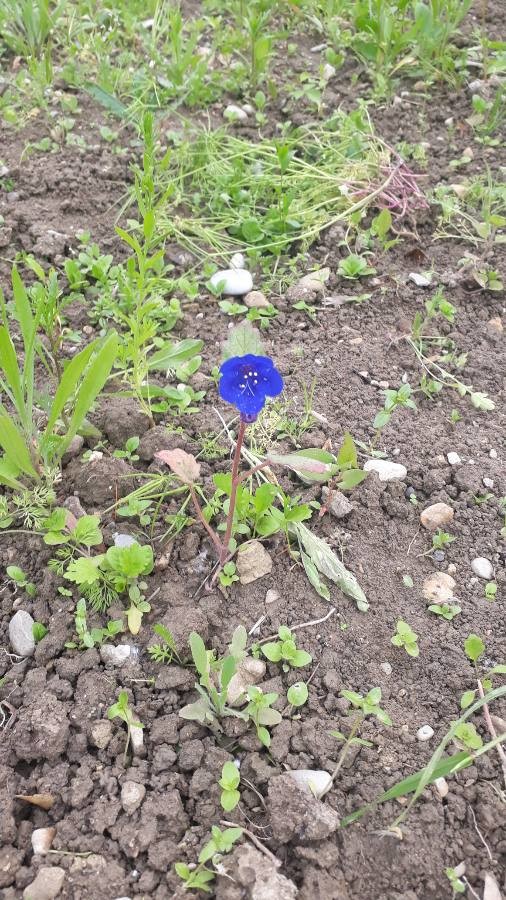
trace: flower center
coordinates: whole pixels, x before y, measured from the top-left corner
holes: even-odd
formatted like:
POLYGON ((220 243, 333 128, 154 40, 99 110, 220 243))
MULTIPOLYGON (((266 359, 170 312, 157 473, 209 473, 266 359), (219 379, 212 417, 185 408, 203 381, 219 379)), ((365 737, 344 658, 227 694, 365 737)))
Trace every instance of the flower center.
POLYGON ((253 369, 249 366, 243 366, 240 371, 240 376, 241 380, 238 387, 244 392, 247 388, 252 393, 254 393, 253 388, 257 386, 259 381, 258 376, 258 372, 253 369))

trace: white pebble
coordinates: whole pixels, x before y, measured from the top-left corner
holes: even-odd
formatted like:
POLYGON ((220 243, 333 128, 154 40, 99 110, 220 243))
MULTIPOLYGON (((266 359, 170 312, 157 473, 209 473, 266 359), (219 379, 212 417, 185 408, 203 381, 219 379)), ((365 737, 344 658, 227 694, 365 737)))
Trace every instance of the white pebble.
POLYGON ((392 672, 392 667, 390 663, 386 662, 380 664, 380 667, 386 676, 390 676, 392 672))
POLYGON ((428 741, 434 734, 434 729, 429 725, 422 725, 418 730, 416 735, 418 740, 422 742, 428 741))
POLYGON ((461 463, 461 459, 457 452, 452 451, 447 454, 447 459, 449 464, 453 466, 461 463))
POLYGON ((431 284, 431 277, 425 274, 410 272, 408 278, 419 287, 429 287, 431 284))
POLYGON ((472 561, 471 566, 473 572, 480 578, 487 580, 491 579, 493 576, 493 565, 486 557, 477 557, 472 561))
POLYGON ((489 453, 489 457, 493 459, 497 459, 498 455, 497 450, 493 449, 491 449, 489 453))
POLYGON ((34 653, 35 647, 35 640, 33 634, 33 630, 34 620, 28 612, 22 609, 18 610, 9 622, 9 638, 14 654, 24 657, 29 657, 34 653))
POLYGON ((232 255, 230 262, 230 268, 235 270, 239 269, 243 269, 245 266, 245 259, 242 253, 238 252, 232 255))
POLYGON ((233 296, 242 296, 250 292, 253 287, 253 281, 251 273, 245 269, 230 269, 226 270, 219 270, 211 276, 210 283, 216 289, 222 283, 221 293, 233 296))
POLYGON ((293 770, 286 773, 301 787, 306 790, 311 792, 315 796, 319 798, 328 792, 332 785, 332 779, 330 774, 323 770, 314 770, 303 769, 299 770, 293 770))
POLYGON ((137 543, 136 539, 132 536, 127 534, 115 532, 113 535, 113 538, 115 547, 124 548, 131 546, 137 543))
POLYGON ((43 855, 47 853, 51 847, 53 841, 56 834, 56 827, 45 827, 43 828, 38 828, 33 831, 31 837, 32 848, 34 853, 43 855))
POLYGON ((440 777, 434 780, 434 784, 439 795, 442 799, 446 797, 449 791, 449 787, 448 783, 444 777, 440 777))
POLYGON ((248 119, 248 115, 246 111, 242 108, 234 104, 230 104, 225 108, 224 113, 224 117, 233 121, 245 121, 248 119))
POLYGON ((406 478, 407 474, 407 470, 405 466, 401 464, 392 462, 388 460, 376 459, 371 459, 366 462, 364 466, 364 471, 372 471, 377 473, 380 481, 384 482, 396 480, 402 480, 406 478))
POLYGON ((102 662, 116 667, 120 667, 128 660, 131 655, 132 649, 129 645, 121 644, 116 646, 107 644, 100 648, 100 655, 102 662))
POLYGON ((485 487, 492 489, 494 486, 494 480, 488 477, 484 477, 482 480, 485 487))

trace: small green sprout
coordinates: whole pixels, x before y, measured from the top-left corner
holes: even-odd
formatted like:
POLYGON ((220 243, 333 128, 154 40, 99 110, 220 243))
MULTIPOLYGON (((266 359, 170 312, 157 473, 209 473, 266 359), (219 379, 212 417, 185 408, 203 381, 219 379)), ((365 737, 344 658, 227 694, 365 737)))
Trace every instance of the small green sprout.
POLYGON ((174 638, 170 630, 161 624, 155 624, 153 627, 154 632, 161 638, 162 643, 149 646, 148 653, 152 661, 159 663, 165 662, 170 664, 175 657, 180 664, 182 661, 178 652, 174 638))
POLYGON ((29 597, 35 597, 37 592, 36 585, 28 580, 27 576, 21 568, 12 564, 11 566, 7 566, 6 571, 8 578, 15 584, 17 588, 23 589, 29 597))
POLYGON ((339 758, 331 777, 331 784, 335 780, 344 763, 350 747, 355 746, 362 746, 369 747, 373 746, 371 742, 357 737, 357 733, 368 715, 377 718, 380 723, 389 726, 393 724, 389 716, 380 706, 382 694, 380 687, 375 687, 365 695, 349 690, 341 690, 341 695, 350 702, 355 713, 348 736, 338 730, 329 732, 331 735, 344 743, 340 753, 339 758))
POLYGON ((287 693, 287 699, 291 706, 296 707, 302 706, 307 702, 309 694, 308 688, 306 682, 298 681, 289 687, 287 693))
POLYGON ((124 759, 126 759, 129 744, 131 740, 131 734, 132 728, 144 728, 143 724, 135 719, 134 714, 129 705, 127 691, 121 690, 117 701, 108 708, 107 713, 110 720, 117 718, 121 719, 127 726, 127 736, 124 753, 124 759))
POLYGON ((221 778, 218 783, 222 789, 220 800, 221 806, 226 812, 230 812, 236 807, 240 800, 240 793, 238 789, 240 781, 240 774, 236 765, 230 761, 226 761, 222 768, 221 778))
POLYGON ((428 607, 428 610, 441 617, 449 621, 452 621, 454 617, 461 612, 461 608, 456 604, 433 604, 428 607))
POLYGON ((405 621, 399 620, 396 626, 396 634, 392 635, 391 642, 394 646, 400 647, 404 647, 405 651, 412 657, 419 657, 418 636, 405 621))
POLYGON ((443 549, 455 540, 455 537, 448 533, 441 530, 442 529, 437 529, 437 531, 433 534, 432 539, 432 549, 443 549))
POLYGON ((479 750, 483 745, 483 740, 472 723, 466 722, 460 724, 455 731, 455 739, 466 748, 472 750, 479 750))
POLYGON ((220 573, 219 578, 220 582, 223 587, 228 587, 233 583, 239 580, 239 579, 236 573, 236 567, 235 562, 229 561, 223 567, 220 573))
POLYGON ((84 598, 80 598, 77 603, 74 617, 75 621, 75 632, 77 637, 77 641, 73 640, 65 643, 65 648, 83 650, 92 648, 96 645, 100 646, 108 640, 113 638, 124 629, 122 620, 109 620, 105 628, 92 628, 88 631, 86 602, 84 598))
POLYGON ((462 417, 457 409, 452 409, 450 415, 449 420, 451 424, 455 426, 458 422, 462 420, 462 417))
POLYGON ((454 896, 457 894, 462 894, 466 892, 466 885, 457 875, 454 868, 446 868, 445 873, 450 883, 454 896))
POLYGON ((134 436, 127 439, 123 449, 118 449, 113 452, 113 456, 116 458, 125 459, 129 461, 138 461, 139 457, 136 451, 138 448, 140 441, 139 436, 134 436))
POLYGON ((284 671, 288 671, 290 667, 302 667, 308 665, 312 660, 312 656, 304 650, 298 649, 293 634, 287 626, 280 626, 278 630, 280 641, 270 642, 265 644, 260 648, 263 654, 272 662, 282 662, 284 671))
POLYGON ((368 265, 367 259, 362 255, 352 253, 340 261, 338 269, 338 274, 347 279, 355 279, 366 276, 372 275, 376 273, 376 269, 368 265))
POLYGON ((490 601, 494 601, 496 599, 497 591, 497 583, 492 581, 485 584, 485 598, 490 601))
POLYGON ((222 831, 216 826, 212 826, 211 833, 212 837, 200 852, 198 859, 198 865, 189 866, 180 862, 175 863, 175 870, 179 877, 183 880, 185 889, 192 890, 201 890, 207 893, 212 892, 209 883, 214 880, 216 872, 207 868, 205 864, 210 861, 217 868, 223 856, 231 851, 234 845, 242 834, 242 829, 238 827, 228 828, 222 831))
POLYGON ((278 699, 278 693, 264 693, 261 688, 254 686, 250 686, 247 691, 248 703, 245 710, 246 714, 256 727, 257 736, 261 742, 265 747, 269 747, 271 742, 271 737, 267 727, 278 725, 282 719, 281 714, 276 710, 271 708, 272 704, 278 699))
POLYGON ((39 622, 34 622, 32 626, 32 632, 35 642, 38 643, 45 637, 48 632, 48 628, 43 624, 39 622))

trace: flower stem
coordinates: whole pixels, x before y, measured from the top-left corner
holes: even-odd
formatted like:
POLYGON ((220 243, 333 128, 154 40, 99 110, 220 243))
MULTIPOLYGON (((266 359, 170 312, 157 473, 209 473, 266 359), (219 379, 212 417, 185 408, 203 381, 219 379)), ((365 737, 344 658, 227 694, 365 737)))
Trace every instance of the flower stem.
POLYGON ((221 542, 217 534, 207 521, 204 515, 196 493, 194 485, 190 483, 189 488, 191 497, 198 519, 205 528, 217 550, 219 556, 221 561, 223 550, 221 542))
POLYGON ((220 551, 220 563, 223 564, 227 557, 229 552, 229 545, 232 534, 233 523, 237 494, 237 489, 240 481, 239 472, 239 468, 241 456, 241 452, 245 434, 246 426, 246 422, 241 420, 238 432, 235 450, 233 459, 230 500, 226 526, 225 536, 220 551))

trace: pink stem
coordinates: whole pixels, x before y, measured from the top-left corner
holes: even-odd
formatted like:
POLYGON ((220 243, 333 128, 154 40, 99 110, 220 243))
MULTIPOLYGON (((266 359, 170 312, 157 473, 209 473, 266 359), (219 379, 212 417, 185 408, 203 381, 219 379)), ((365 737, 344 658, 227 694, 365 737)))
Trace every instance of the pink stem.
POLYGON ((229 552, 229 545, 232 534, 233 522, 237 496, 237 489, 241 479, 239 475, 239 468, 241 456, 241 452, 246 428, 246 423, 241 420, 238 433, 233 461, 232 472, 231 490, 228 515, 227 518, 225 536, 220 551, 220 563, 223 564, 227 557, 229 552))

